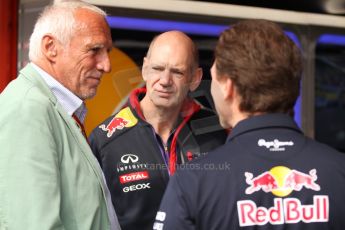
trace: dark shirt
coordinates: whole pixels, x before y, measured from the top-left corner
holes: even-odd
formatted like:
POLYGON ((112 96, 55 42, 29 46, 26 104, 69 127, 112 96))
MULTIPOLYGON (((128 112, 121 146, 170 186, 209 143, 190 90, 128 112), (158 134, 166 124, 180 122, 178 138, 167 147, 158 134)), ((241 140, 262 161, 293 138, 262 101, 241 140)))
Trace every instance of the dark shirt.
POLYGON ((172 161, 165 154, 170 155, 172 151, 176 152, 176 164, 178 165, 182 163, 198 157, 219 146, 225 142, 226 136, 226 132, 219 126, 218 119, 212 111, 201 109, 197 111, 192 111, 190 118, 184 125, 182 121, 186 118, 181 118, 177 125, 176 131, 172 132, 165 148, 160 138, 154 131, 153 127, 144 119, 140 110, 139 100, 144 92, 140 91, 133 94, 129 101, 128 107, 123 108, 120 112, 105 121, 93 131, 90 137, 90 141, 91 147, 103 170, 109 189, 111 193, 112 199, 122 230, 141 230, 152 229, 153 223, 162 197, 169 180, 169 165, 172 161), (210 130, 198 124, 205 123, 212 120, 209 124, 216 129, 210 130))
POLYGON ((188 169, 178 171, 171 179, 161 204, 160 210, 157 215, 154 229, 175 230, 194 229, 203 230, 254 229, 329 230, 345 230, 345 155, 323 144, 317 142, 304 136, 294 122, 289 116, 281 114, 268 114, 253 117, 243 120, 236 125, 229 136, 225 145, 209 153, 205 158, 194 161, 188 169), (193 170, 189 168, 196 168, 200 170, 193 170))

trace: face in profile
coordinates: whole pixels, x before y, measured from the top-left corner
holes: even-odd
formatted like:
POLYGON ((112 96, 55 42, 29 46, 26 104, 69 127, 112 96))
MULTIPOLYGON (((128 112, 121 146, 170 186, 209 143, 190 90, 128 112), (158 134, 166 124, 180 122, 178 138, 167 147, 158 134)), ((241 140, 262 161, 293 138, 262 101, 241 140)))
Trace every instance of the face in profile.
POLYGON ((221 86, 222 82, 221 82, 216 70, 216 62, 214 62, 212 66, 210 71, 212 80, 211 83, 211 93, 215 106, 215 108, 219 117, 219 119, 220 123, 223 128, 230 128, 230 125, 227 124, 227 116, 225 112, 226 110, 229 106, 224 103, 224 97, 222 93, 223 92, 221 86))
POLYGON ((195 79, 195 74, 192 73, 192 58, 189 44, 185 37, 177 36, 178 37, 171 36, 158 37, 151 49, 150 54, 144 60, 143 73, 143 77, 146 82, 147 94, 152 104, 157 107, 173 109, 177 109, 181 106, 189 91, 196 88, 192 83, 195 79))
POLYGON ((96 95, 97 88, 100 83, 103 72, 110 72, 111 68, 108 54, 112 47, 112 41, 109 27, 103 17, 93 12, 83 9, 81 9, 76 12, 76 20, 82 22, 79 26, 68 44, 62 47, 62 55, 59 55, 59 68, 64 80, 63 84, 79 97, 83 100, 90 98, 96 95))

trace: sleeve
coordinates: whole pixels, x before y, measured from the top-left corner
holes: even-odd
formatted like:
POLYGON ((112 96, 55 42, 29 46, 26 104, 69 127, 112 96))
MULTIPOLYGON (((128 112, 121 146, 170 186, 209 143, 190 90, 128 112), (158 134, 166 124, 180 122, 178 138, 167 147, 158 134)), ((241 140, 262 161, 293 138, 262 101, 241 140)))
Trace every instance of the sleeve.
POLYGON ((51 118, 54 117, 54 110, 48 101, 44 106, 38 102, 26 101, 14 109, 2 113, 0 117, 0 216, 0 229, 9 229, 18 230, 22 229, 29 230, 46 229, 62 230, 65 229, 60 217, 61 209, 61 187, 60 162, 57 150, 57 140, 55 136, 59 131, 54 130, 51 118))
POLYGON ((190 214, 189 208, 194 208, 189 205, 185 196, 185 194, 190 191, 182 191, 180 186, 177 180, 181 179, 181 175, 175 174, 170 180, 162 200, 159 211, 157 213, 155 222, 153 228, 155 230, 174 230, 178 229, 183 230, 196 230, 194 218, 190 214))

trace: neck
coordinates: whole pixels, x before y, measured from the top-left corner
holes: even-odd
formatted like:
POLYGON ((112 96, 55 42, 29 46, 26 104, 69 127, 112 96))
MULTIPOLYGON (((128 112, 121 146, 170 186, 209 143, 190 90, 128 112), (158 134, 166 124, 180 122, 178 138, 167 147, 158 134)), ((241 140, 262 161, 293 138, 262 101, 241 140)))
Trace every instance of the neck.
POLYGON ((236 126, 239 122, 246 119, 250 117, 260 115, 265 113, 261 112, 250 113, 246 112, 242 112, 237 108, 239 107, 237 107, 235 112, 233 112, 233 116, 231 118, 231 122, 230 120, 231 127, 232 127, 236 126))
POLYGON ((230 122, 231 126, 230 124, 230 127, 234 127, 241 121, 249 117, 247 114, 243 113, 240 112, 240 113, 235 114, 232 118, 230 122))
POLYGON ((60 82, 60 80, 56 77, 57 75, 53 66, 52 63, 49 62, 45 60, 38 59, 38 60, 32 61, 32 63, 33 63, 49 74, 51 76, 56 79, 56 80, 60 82))
POLYGON ((162 139, 164 143, 166 143, 168 139, 170 134, 175 126, 176 123, 180 112, 180 108, 174 108, 158 107, 154 106, 148 97, 149 96, 145 96, 140 102, 140 104, 141 110, 146 120, 149 124, 151 124, 155 131, 162 139))

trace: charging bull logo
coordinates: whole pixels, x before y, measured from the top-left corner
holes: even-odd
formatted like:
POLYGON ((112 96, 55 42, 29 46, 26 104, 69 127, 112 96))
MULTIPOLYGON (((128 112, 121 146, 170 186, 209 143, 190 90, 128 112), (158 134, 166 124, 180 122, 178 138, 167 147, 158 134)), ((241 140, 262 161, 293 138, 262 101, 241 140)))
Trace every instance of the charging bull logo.
POLYGON ((103 124, 98 127, 107 133, 107 137, 109 138, 113 135, 116 130, 121 130, 125 128, 126 127, 131 127, 137 124, 138 121, 134 116, 131 111, 129 107, 126 107, 119 112, 107 125, 103 124))
POLYGON ((246 172, 245 174, 246 178, 246 182, 250 185, 246 190, 245 193, 247 194, 251 194, 260 190, 261 189, 265 192, 267 193, 270 192, 274 189, 278 188, 277 183, 273 175, 269 172, 265 172, 254 178, 252 173, 246 172))
POLYGON ((104 124, 99 126, 102 130, 107 132, 107 137, 111 137, 116 130, 122 130, 128 123, 128 121, 120 117, 114 117, 109 123, 106 127, 104 124))
POLYGON ((312 169, 308 174, 303 173, 296 170, 292 170, 287 176, 285 180, 285 187, 287 187, 297 191, 299 191, 304 187, 311 190, 318 191, 320 190, 320 186, 314 182, 317 180, 316 169, 312 169))
POLYGON ((255 177, 253 177, 253 173, 245 172, 246 182, 249 186, 245 191, 246 194, 251 194, 260 190, 260 189, 267 193, 270 192, 277 196, 285 196, 289 195, 293 191, 299 191, 303 188, 310 189, 315 191, 319 191, 320 187, 315 181, 317 180, 316 169, 310 170, 308 174, 295 170, 291 170, 283 166, 278 166, 255 177))

